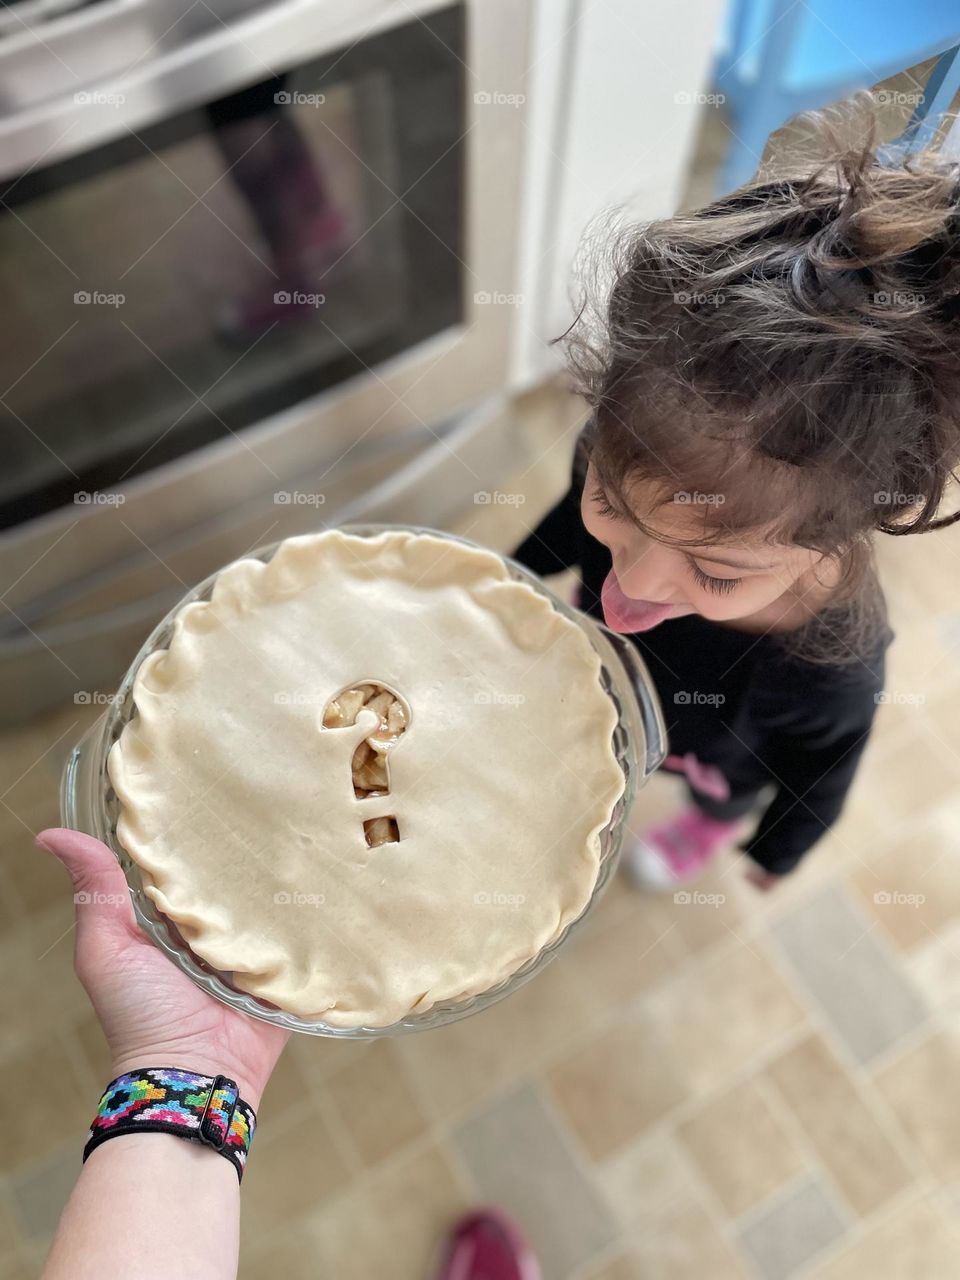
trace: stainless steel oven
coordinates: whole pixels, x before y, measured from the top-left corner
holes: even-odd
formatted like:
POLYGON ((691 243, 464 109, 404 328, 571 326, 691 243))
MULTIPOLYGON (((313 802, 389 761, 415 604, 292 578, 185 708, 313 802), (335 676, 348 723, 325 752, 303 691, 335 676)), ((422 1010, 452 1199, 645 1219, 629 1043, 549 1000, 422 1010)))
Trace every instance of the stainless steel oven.
POLYGON ((151 622, 189 585, 232 556, 287 534, 359 517, 437 524, 478 490, 493 487, 511 457, 511 423, 505 397, 511 307, 494 303, 514 289, 528 4, 515 0, 446 4, 417 0, 19 0, 0 14, 0 252, 5 322, 0 354, 0 402, 4 463, 0 483, 0 675, 6 720, 25 719, 73 692, 108 689, 151 622))

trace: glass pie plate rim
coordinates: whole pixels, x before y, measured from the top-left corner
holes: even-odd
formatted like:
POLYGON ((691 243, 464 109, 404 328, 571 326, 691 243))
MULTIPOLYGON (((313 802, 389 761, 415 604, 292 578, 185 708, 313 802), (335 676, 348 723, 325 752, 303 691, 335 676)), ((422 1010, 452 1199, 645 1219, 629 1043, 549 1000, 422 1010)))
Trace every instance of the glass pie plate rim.
MULTIPOLYGON (((330 526, 344 533, 372 537, 391 530, 431 535, 498 555, 513 580, 525 582, 547 598, 556 609, 583 629, 601 660, 600 683, 619 713, 611 744, 625 779, 624 789, 599 837, 600 848, 597 878, 582 912, 554 939, 509 976, 483 992, 460 1000, 439 1001, 423 1013, 408 1015, 387 1026, 340 1027, 283 1011, 231 985, 229 977, 197 957, 144 891, 139 868, 116 838, 119 804, 106 772, 107 753, 135 712, 131 691, 139 666, 150 653, 167 646, 175 617, 187 603, 207 599, 224 564, 187 592, 155 626, 130 665, 116 693, 108 699, 105 713, 88 729, 69 755, 61 781, 61 814, 64 825, 94 835, 111 849, 124 871, 138 925, 155 945, 202 989, 226 1005, 266 1022, 303 1033, 342 1039, 366 1039, 399 1035, 446 1025, 489 1007, 535 976, 556 954, 585 920, 609 882, 618 861, 625 823, 638 789, 662 759, 665 747, 652 735, 623 661, 620 638, 552 592, 537 576, 511 558, 462 536, 413 524, 364 522, 330 526)), ((268 561, 284 539, 279 539, 236 558, 268 561)))

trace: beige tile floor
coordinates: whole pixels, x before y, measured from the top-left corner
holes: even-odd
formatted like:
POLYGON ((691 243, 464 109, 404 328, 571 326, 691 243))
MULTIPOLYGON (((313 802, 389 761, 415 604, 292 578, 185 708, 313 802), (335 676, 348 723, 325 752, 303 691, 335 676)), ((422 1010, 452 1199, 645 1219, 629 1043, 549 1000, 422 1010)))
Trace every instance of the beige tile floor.
MULTIPOLYGON (((885 703, 847 810, 799 872, 772 895, 756 896, 732 857, 718 865, 691 903, 642 896, 616 881, 567 951, 536 979, 497 1007, 448 1028, 392 1041, 348 1045, 297 1037, 271 1082, 244 1192, 242 1277, 418 1280, 426 1275, 435 1240, 459 1209, 478 1200, 504 1203, 522 1219, 542 1254, 548 1280, 852 1279, 943 1280, 960 1274, 960 1039, 955 1030, 960 1001, 960 611, 950 603, 960 557, 957 533, 882 542, 879 555, 897 634, 885 703)), ((2 1065, 8 1103, 0 1161, 0 1280, 34 1276, 78 1165, 82 1133, 107 1069, 103 1042, 71 969, 71 902, 65 875, 31 845, 34 831, 57 820, 56 784, 67 750, 97 710, 75 705, 1 741, 0 872, 2 1065), (44 1101, 55 1088, 62 1106, 55 1119, 44 1101)), ((555 389, 520 402, 516 418, 526 461, 501 487, 525 502, 466 511, 455 530, 499 549, 509 550, 561 490, 580 410, 555 389)), ((640 824, 677 802, 672 780, 660 777, 642 793, 633 822, 640 824)))

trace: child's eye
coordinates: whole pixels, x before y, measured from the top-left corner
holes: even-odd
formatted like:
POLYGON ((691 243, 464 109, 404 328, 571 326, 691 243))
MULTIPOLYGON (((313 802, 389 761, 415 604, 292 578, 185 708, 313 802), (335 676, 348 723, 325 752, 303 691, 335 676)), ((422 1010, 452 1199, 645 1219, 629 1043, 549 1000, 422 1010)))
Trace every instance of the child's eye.
POLYGON ((731 592, 743 581, 739 578, 721 579, 706 575, 696 564, 691 563, 691 570, 695 579, 700 586, 717 594, 725 594, 731 592))
POLYGON ((602 517, 614 519, 620 519, 624 518, 620 514, 609 502, 603 489, 597 484, 590 495, 593 502, 597 504, 599 513, 602 517))

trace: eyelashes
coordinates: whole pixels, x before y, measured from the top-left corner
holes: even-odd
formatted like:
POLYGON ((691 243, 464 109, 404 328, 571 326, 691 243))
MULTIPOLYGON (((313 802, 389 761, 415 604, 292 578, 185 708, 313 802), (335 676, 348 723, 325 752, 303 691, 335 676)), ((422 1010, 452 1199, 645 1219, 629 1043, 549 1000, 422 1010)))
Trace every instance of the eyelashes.
MULTIPOLYGON (((700 587, 718 595, 726 595, 735 590, 742 582, 741 578, 719 579, 706 574, 694 562, 688 561, 694 579, 700 587)), ((598 513, 601 517, 616 520, 623 520, 624 516, 611 505, 604 490, 597 483, 592 490, 590 495, 591 499, 596 505, 598 513)))
POLYGON ((715 578, 706 574, 695 564, 691 563, 690 567, 694 578, 700 586, 719 595, 728 594, 737 588, 743 580, 739 578, 723 579, 715 578))
POLYGON ((599 514, 603 517, 620 520, 623 519, 622 515, 611 505, 603 489, 598 485, 594 487, 591 496, 592 501, 597 505, 599 514))

